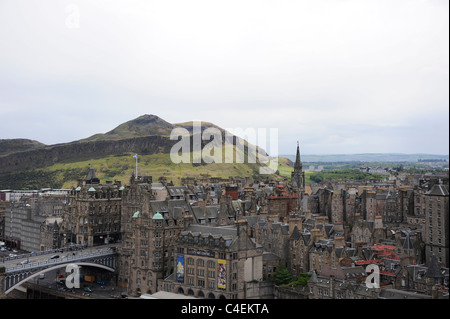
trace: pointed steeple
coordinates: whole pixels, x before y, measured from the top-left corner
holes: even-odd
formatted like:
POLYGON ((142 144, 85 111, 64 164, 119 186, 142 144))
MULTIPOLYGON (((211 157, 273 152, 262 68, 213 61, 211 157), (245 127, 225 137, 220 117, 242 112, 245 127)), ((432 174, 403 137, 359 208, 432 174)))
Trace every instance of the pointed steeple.
POLYGON ((302 164, 300 158, 300 154, 299 143, 297 140, 297 147, 296 160, 294 165, 294 169, 301 170, 302 168, 302 164))
POLYGON ((299 143, 297 140, 297 148, 296 159, 294 165, 294 169, 292 173, 291 171, 291 181, 292 179, 293 186, 298 188, 300 192, 300 197, 302 197, 302 193, 303 193, 305 188, 304 173, 302 170, 302 165, 300 157, 300 152, 299 143))

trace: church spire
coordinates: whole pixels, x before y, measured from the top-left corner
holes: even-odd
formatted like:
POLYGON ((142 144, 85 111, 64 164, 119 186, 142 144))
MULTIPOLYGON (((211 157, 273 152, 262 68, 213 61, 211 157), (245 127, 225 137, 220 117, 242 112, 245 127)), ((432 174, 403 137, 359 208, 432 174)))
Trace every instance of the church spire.
POLYGON ((299 141, 297 141, 297 149, 296 158, 294 166, 294 169, 298 170, 302 170, 302 164, 300 158, 300 152, 299 145, 299 141))
POLYGON ((299 191, 301 197, 302 197, 305 187, 305 177, 304 173, 302 169, 302 165, 300 157, 300 153, 299 142, 297 142, 297 148, 296 159, 294 165, 294 169, 292 173, 291 171, 291 179, 294 187, 297 187, 299 191))

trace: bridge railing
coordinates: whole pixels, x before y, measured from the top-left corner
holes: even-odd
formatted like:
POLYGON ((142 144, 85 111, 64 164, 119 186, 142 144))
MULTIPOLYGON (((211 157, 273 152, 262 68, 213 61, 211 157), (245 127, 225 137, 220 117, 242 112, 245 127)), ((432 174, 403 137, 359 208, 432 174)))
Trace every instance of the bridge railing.
POLYGON ((26 264, 13 266, 5 269, 6 272, 14 272, 41 267, 66 263, 70 261, 77 261, 90 258, 108 255, 112 254, 113 250, 111 248, 107 248, 103 250, 90 252, 85 254, 81 254, 79 253, 75 255, 70 255, 59 258, 53 259, 49 259, 41 261, 34 262, 30 262, 26 264))

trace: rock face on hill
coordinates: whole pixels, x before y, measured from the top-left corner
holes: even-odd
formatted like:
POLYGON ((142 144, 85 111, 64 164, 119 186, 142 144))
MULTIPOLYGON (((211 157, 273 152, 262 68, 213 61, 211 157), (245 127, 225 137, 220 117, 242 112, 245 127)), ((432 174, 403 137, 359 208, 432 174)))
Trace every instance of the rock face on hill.
POLYGON ((0 158, 0 174, 31 169, 41 168, 53 165, 59 162, 64 162, 79 161, 119 154, 131 152, 142 154, 169 153, 174 142, 167 137, 157 136, 147 136, 118 140, 102 140, 86 142, 76 142, 65 144, 60 144, 43 148, 10 154, 0 158))

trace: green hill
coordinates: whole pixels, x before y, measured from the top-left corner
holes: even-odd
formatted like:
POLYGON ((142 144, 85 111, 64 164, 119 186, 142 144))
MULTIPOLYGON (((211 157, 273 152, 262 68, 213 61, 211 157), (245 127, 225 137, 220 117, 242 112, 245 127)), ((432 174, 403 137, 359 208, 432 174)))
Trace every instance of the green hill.
MULTIPOLYGON (((134 154, 138 154, 138 175, 151 175, 155 181, 162 176, 175 183, 180 183, 183 178, 208 176, 225 178, 250 176, 255 179, 266 180, 268 175, 260 175, 259 170, 262 164, 258 163, 192 163, 192 152, 191 163, 176 164, 171 161, 170 150, 177 141, 170 140, 169 136, 173 128, 178 127, 186 128, 191 134, 191 147, 192 143, 192 122, 171 124, 154 115, 144 115, 135 119, 124 123, 104 134, 98 134, 82 140, 69 143, 46 146, 6 154, 0 157, 0 189, 37 189, 46 187, 59 188, 68 188, 76 185, 77 180, 84 178, 89 167, 94 167, 98 176, 103 182, 117 180, 127 184, 131 175, 135 168, 134 154)), ((256 147, 246 142, 244 152, 245 159, 249 151, 255 151, 256 147)), ((225 131, 211 123, 202 122, 202 130, 212 126, 219 129, 223 135, 225 131)), ((202 140, 202 147, 209 142, 202 140)), ((222 148, 223 158, 225 152, 222 148)))
POLYGON ((169 136, 171 131, 175 126, 158 117, 154 115, 144 115, 132 120, 128 121, 122 124, 110 131, 104 134, 97 134, 85 139, 81 140, 81 142, 85 141, 112 140, 117 140, 138 137, 142 137, 152 135, 165 136, 169 136))

